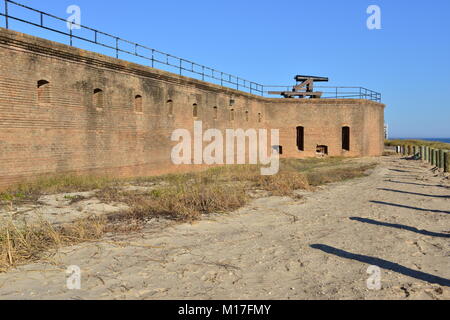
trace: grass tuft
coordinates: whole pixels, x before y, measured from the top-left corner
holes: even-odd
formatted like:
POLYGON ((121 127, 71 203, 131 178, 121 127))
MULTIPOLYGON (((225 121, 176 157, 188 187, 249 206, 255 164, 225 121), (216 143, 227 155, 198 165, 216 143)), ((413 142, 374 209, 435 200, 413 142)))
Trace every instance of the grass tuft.
POLYGON ((50 258, 54 252, 62 246, 71 245, 87 241, 97 240, 103 236, 107 225, 105 220, 100 218, 91 218, 77 221, 66 226, 56 227, 44 221, 31 225, 16 222, 11 219, 0 221, 0 272, 6 272, 12 267, 26 263, 50 258))
POLYGON ((33 200, 42 195, 47 194, 53 194, 73 192, 81 192, 104 188, 112 184, 119 182, 121 180, 106 177, 96 176, 56 175, 55 176, 43 177, 37 179, 31 182, 27 182, 21 183, 0 194, 0 202, 19 202, 33 200))

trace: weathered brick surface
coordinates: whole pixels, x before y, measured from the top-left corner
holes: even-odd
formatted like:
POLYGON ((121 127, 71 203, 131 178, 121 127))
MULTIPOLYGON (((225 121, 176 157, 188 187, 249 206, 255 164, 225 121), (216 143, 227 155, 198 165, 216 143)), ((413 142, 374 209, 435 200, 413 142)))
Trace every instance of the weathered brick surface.
POLYGON ((177 143, 169 141, 173 130, 180 128, 192 130, 194 119, 202 120, 205 129, 212 128, 267 128, 280 129, 280 143, 283 147, 283 157, 314 157, 317 145, 327 145, 331 156, 379 156, 383 150, 384 105, 363 100, 309 100, 267 99, 185 77, 119 60, 0 28, 0 188, 37 175, 69 172, 78 173, 109 174, 117 176, 137 176, 195 169, 191 166, 178 167, 173 165, 170 159, 172 147, 177 143), (305 126, 305 151, 299 152, 296 145, 296 126, 305 126), (342 151, 342 126, 351 127, 351 151, 342 151), (102 89, 103 108, 98 108, 94 99, 94 89, 102 89), (136 109, 135 96, 141 96, 142 111, 136 109), (37 88, 40 79, 50 82, 43 88, 37 88), (197 104, 198 112, 197 118, 193 117, 193 104, 197 104), (234 121, 230 121, 230 109, 235 109, 234 121), (230 107, 230 98, 235 100, 234 106, 230 107), (214 107, 217 107, 217 120, 215 114, 214 107))

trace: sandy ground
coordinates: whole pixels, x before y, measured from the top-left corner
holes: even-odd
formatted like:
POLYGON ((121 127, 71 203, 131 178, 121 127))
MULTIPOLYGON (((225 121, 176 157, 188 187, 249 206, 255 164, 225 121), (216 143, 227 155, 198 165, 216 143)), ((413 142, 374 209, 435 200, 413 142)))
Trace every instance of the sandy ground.
POLYGON ((450 261, 449 257, 450 231, 450 185, 448 177, 433 172, 429 166, 420 162, 404 160, 394 157, 379 158, 380 164, 369 177, 328 185, 313 193, 305 193, 305 198, 298 200, 275 197, 257 199, 243 209, 228 215, 213 215, 195 224, 184 224, 161 228, 157 221, 138 233, 126 236, 114 236, 95 243, 90 243, 63 249, 55 258, 55 264, 41 263, 27 265, 0 276, 0 299, 450 299, 450 261), (68 290, 66 286, 66 267, 77 264, 81 270, 81 290, 68 290), (367 289, 368 269, 372 264, 381 267, 381 290, 367 289))

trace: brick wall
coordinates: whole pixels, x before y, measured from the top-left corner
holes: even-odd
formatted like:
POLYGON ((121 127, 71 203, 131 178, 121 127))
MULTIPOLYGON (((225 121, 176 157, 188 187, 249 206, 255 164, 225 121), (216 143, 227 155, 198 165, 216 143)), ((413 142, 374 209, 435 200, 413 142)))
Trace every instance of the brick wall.
POLYGON ((180 128, 192 130, 194 120, 202 120, 205 129, 212 128, 269 128, 280 129, 284 157, 314 157, 317 145, 328 145, 330 155, 359 156, 374 156, 382 154, 383 142, 384 105, 363 100, 303 100, 267 99, 200 81, 93 53, 0 28, 0 188, 40 175, 53 173, 105 174, 125 177, 165 173, 196 168, 174 166, 170 159, 171 150, 176 143, 169 140, 173 130, 180 128), (351 151, 342 151, 342 125, 351 127, 351 151), (305 126, 305 151, 297 151, 296 126, 305 126), (234 121, 230 120, 231 109, 234 109, 234 121), (197 109, 197 118, 193 115, 194 103, 197 109), (230 99, 236 100, 230 107, 230 99))

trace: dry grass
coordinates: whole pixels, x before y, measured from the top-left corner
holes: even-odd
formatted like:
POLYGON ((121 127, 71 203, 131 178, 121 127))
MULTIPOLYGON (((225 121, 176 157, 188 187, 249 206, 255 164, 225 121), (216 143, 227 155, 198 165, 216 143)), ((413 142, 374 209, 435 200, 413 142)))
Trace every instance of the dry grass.
POLYGON ((199 219, 202 214, 206 214, 214 212, 225 212, 234 210, 243 206, 247 201, 247 196, 242 188, 234 188, 230 186, 210 185, 193 184, 182 186, 182 185, 158 188, 148 192, 143 193, 124 191, 118 188, 107 188, 101 191, 96 196, 105 202, 112 202, 110 201, 125 203, 132 209, 125 214, 115 218, 142 220, 155 217, 164 217, 168 219, 185 222, 199 219))
POLYGON ((373 168, 373 165, 367 165, 352 168, 351 169, 347 168, 336 168, 324 170, 319 170, 315 172, 311 172, 306 174, 307 179, 310 186, 319 186, 324 184, 336 182, 343 181, 360 177, 367 175, 367 171, 373 168))
POLYGON ((26 225, 13 221, 12 219, 0 221, 0 272, 4 272, 15 266, 34 261, 48 258, 60 247, 98 239, 103 236, 107 225, 104 219, 97 218, 82 220, 60 227, 53 226, 47 222, 43 221, 33 225, 26 225))
POLYGON ((398 139, 400 140, 389 140, 385 141, 385 145, 388 146, 398 146, 402 145, 421 146, 427 146, 431 148, 440 149, 446 149, 450 150, 450 144, 441 142, 430 141, 420 140, 402 140, 398 139))
POLYGON ((138 179, 133 184, 147 186, 151 183, 157 186, 149 192, 125 191, 119 186, 105 188, 96 194, 104 203, 117 202, 125 203, 131 208, 131 216, 135 219, 145 219, 149 217, 162 216, 179 221, 191 221, 199 219, 202 214, 230 212, 243 206, 249 201, 249 190, 264 190, 275 196, 286 196, 295 197, 294 191, 302 189, 310 190, 317 186, 327 183, 340 181, 363 176, 373 165, 355 164, 340 158, 330 158, 326 159, 294 160, 283 160, 281 170, 277 175, 269 176, 261 176, 259 167, 247 165, 217 167, 201 172, 138 179))
POLYGON ((163 217, 177 221, 192 221, 200 219, 202 215, 212 213, 224 213, 233 211, 245 205, 250 199, 249 190, 264 190, 275 196, 294 196, 294 190, 311 189, 319 185, 364 176, 366 171, 375 165, 363 164, 339 158, 329 158, 327 159, 291 160, 282 160, 280 173, 273 176, 260 176, 260 167, 246 165, 217 167, 201 172, 135 179, 134 181, 126 180, 121 181, 100 177, 83 177, 69 176, 42 179, 31 184, 24 184, 2 195, 3 199, 10 202, 25 199, 34 199, 43 194, 97 190, 97 197, 106 203, 117 202, 126 203, 131 209, 127 212, 107 217, 86 219, 62 226, 56 227, 44 221, 34 225, 17 224, 11 220, 0 222, 0 271, 5 271, 14 266, 44 258, 60 247, 99 239, 109 232, 123 231, 128 232, 137 230, 145 220, 156 217, 163 217), (152 186, 150 191, 125 191, 123 187, 124 183, 140 186, 152 186))
POLYGON ((0 202, 11 202, 16 203, 26 201, 33 201, 38 197, 45 194, 53 194, 71 192, 81 192, 104 188, 110 185, 121 182, 119 180, 106 177, 96 176, 56 175, 58 176, 48 176, 39 178, 31 182, 21 183, 6 191, 0 193, 0 202))

